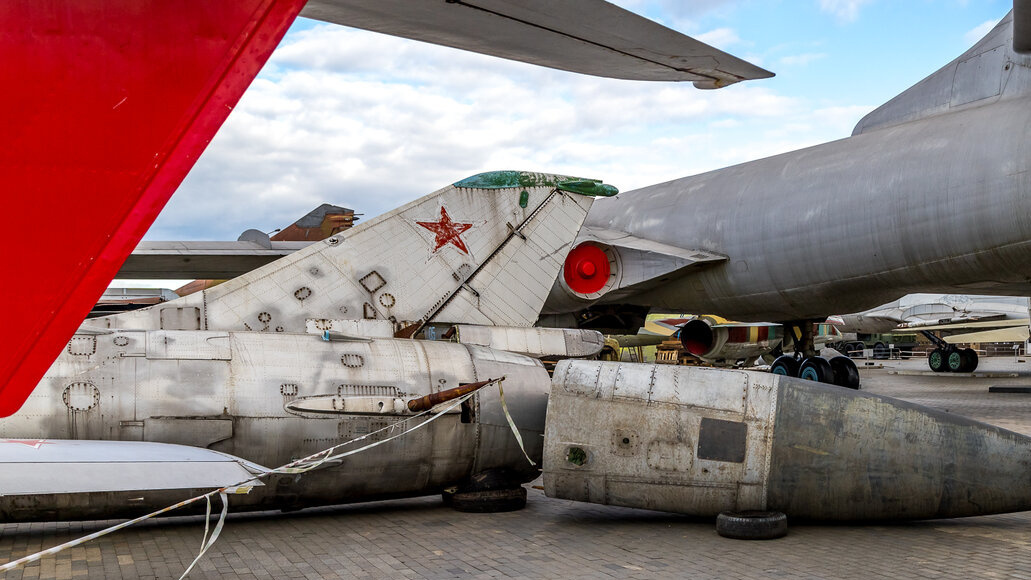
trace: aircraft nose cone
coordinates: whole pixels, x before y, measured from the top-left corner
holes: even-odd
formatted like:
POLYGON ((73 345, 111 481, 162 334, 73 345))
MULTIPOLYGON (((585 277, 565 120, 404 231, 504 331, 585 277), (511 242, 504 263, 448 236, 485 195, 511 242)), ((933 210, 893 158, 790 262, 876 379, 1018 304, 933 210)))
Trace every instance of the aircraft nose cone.
POLYGON ((581 277, 586 278, 593 278, 597 271, 596 266, 592 262, 584 260, 580 262, 577 266, 577 271, 581 277))

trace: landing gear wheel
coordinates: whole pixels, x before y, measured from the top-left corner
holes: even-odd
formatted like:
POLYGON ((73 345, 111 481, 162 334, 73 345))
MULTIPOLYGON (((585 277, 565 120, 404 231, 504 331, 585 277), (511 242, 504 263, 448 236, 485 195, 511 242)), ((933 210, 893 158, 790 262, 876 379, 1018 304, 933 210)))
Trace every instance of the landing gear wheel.
POLYGON ((889 358, 890 354, 890 350, 885 344, 881 342, 877 342, 873 348, 873 358, 879 360, 885 360, 889 358))
POLYGON ((950 372, 965 372, 963 371, 968 365, 968 359, 964 351, 958 350, 953 350, 947 354, 947 370, 950 372))
POLYGON ((857 366, 851 359, 845 356, 830 358, 829 363, 831 367, 833 376, 833 383, 838 386, 858 390, 860 387, 860 378, 857 366))
POLYGON ((451 501, 452 508, 459 512, 472 513, 491 513, 515 511, 525 508, 527 493, 525 488, 520 487, 515 489, 480 491, 460 493, 454 494, 451 501))
POLYGON ((792 377, 797 377, 799 369, 799 362, 793 357, 789 355, 781 355, 771 364, 770 371, 773 375, 774 374, 792 377))
POLYGON ((716 531, 721 536, 729 538, 747 540, 764 540, 780 538, 787 534, 787 522, 785 514, 778 512, 754 511, 743 511, 741 512, 722 512, 717 516, 716 525, 716 531))
POLYGON ((828 360, 821 357, 814 356, 804 360, 800 366, 798 372, 798 377, 802 379, 815 381, 829 384, 833 384, 834 380, 834 372, 828 360))
POLYGON ((928 356, 928 364, 930 369, 934 372, 944 372, 947 368, 947 358, 943 350, 939 348, 935 348, 928 356))
POLYGON ((979 362, 978 357, 976 351, 970 348, 965 348, 962 352, 966 355, 967 359, 967 365, 960 372, 974 372, 977 367, 979 362))

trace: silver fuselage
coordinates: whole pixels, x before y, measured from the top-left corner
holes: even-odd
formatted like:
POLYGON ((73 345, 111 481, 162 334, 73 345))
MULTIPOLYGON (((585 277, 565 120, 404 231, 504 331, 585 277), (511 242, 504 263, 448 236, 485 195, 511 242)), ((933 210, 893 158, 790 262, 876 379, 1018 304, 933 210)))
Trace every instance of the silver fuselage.
MULTIPOLYGON (((429 418, 422 417, 402 422, 413 414, 397 402, 492 378, 503 377, 507 404, 527 446, 527 451, 539 464, 549 377, 539 360, 503 351, 458 343, 399 339, 370 339, 366 341, 327 342, 312 334, 207 331, 121 330, 75 336, 18 413, 0 421, 0 438, 152 441, 212 449, 271 468, 385 428, 381 432, 341 450, 345 451, 395 435, 429 418)), ((276 476, 233 504, 238 507, 290 509, 314 505, 433 493, 482 472, 503 468, 513 481, 529 481, 539 473, 522 454, 501 410, 498 388, 484 388, 466 404, 407 435, 300 476, 276 476)), ((36 509, 6 517, 22 519, 78 519, 131 512, 132 507, 107 499, 46 512, 36 509)))
POLYGON ((710 252, 727 258, 682 269, 677 278, 635 294, 629 302, 672 311, 709 312, 742 321, 791 321, 864 310, 914 292, 945 292, 1027 296, 1031 289, 1031 182, 1028 172, 1031 138, 1031 57, 1012 51, 1012 17, 1008 17, 965 54, 863 118, 850 138, 628 192, 594 205, 586 221, 587 227, 625 233, 675 247, 710 252))
POLYGON ((691 308, 743 320, 794 320, 865 309, 916 291, 944 291, 1026 295, 1031 287, 1031 179, 1028 175, 1031 98, 1023 98, 917 121, 786 154, 628 192, 593 205, 586 225, 621 230, 673 245, 699 247, 730 256, 729 262, 702 268, 640 296, 634 300, 661 309, 691 308))

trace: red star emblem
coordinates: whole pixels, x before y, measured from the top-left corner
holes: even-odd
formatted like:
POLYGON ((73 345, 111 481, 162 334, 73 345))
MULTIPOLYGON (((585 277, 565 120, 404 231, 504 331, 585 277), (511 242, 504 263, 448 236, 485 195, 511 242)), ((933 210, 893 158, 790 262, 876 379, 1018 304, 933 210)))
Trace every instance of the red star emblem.
POLYGON ((3 439, 1 442, 22 444, 28 446, 38 449, 41 445, 46 444, 46 440, 25 440, 7 439, 3 439))
POLYGON ((447 244, 452 244, 464 253, 469 254, 468 250, 460 235, 474 226, 472 223, 462 223, 454 222, 447 213, 446 209, 442 206, 440 212, 440 221, 436 222, 428 222, 416 221, 417 224, 431 231, 435 234, 435 245, 433 252, 437 251, 447 244))

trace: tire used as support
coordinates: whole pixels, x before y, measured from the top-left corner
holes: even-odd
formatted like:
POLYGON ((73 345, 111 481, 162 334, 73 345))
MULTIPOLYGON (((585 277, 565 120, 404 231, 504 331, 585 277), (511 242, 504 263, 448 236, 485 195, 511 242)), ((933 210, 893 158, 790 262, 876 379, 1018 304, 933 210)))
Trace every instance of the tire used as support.
POLYGON ((527 493, 525 487, 520 487, 513 489, 509 489, 456 493, 451 496, 451 507, 456 511, 468 513, 493 513, 515 511, 525 508, 527 493))
POLYGON ((734 539, 751 540, 766 540, 784 537, 787 533, 787 522, 786 515, 780 512, 760 511, 741 511, 739 512, 722 512, 717 516, 716 525, 716 531, 721 536, 734 539))

